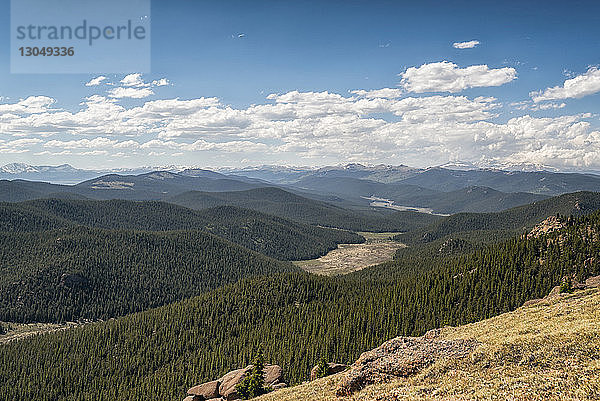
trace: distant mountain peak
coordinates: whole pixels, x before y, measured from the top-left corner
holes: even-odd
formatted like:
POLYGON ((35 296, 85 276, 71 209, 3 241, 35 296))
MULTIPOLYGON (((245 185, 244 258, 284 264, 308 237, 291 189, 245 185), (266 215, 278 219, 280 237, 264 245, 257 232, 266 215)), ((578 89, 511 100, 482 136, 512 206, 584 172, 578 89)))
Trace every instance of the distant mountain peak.
POLYGON ((23 163, 10 163, 0 167, 0 172, 1 172, 9 174, 18 174, 26 172, 38 172, 39 170, 35 167, 31 165, 23 163))

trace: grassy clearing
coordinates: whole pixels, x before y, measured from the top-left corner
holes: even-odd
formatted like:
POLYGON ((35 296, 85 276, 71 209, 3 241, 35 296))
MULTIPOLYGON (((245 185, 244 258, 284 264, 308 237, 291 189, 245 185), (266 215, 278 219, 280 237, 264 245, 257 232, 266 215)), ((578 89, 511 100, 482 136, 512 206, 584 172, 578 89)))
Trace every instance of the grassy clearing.
POLYGON ((30 336, 47 332, 67 329, 73 327, 77 326, 80 324, 71 322, 63 324, 39 323, 24 324, 18 323, 10 323, 0 322, 0 325, 6 330, 6 334, 0 334, 0 344, 23 339, 30 336))
POLYGON ((335 390, 343 374, 333 376, 257 398, 261 401, 288 401, 311 400, 319 401, 348 400, 372 400, 385 401, 408 400, 565 400, 600 400, 600 293, 597 288, 568 295, 564 295, 480 322, 455 328, 449 327, 443 329, 442 334, 446 339, 474 338, 482 343, 470 357, 461 361, 440 361, 411 378, 370 386, 350 397, 341 398, 335 397, 335 390))
POLYGON ((293 262, 298 266, 304 270, 312 273, 324 275, 337 275, 344 274, 363 269, 367 267, 385 262, 392 259, 397 249, 405 246, 405 245, 391 239, 399 233, 383 233, 361 232, 359 234, 366 238, 366 242, 362 244, 340 244, 337 249, 332 250, 327 254, 317 259, 293 262))

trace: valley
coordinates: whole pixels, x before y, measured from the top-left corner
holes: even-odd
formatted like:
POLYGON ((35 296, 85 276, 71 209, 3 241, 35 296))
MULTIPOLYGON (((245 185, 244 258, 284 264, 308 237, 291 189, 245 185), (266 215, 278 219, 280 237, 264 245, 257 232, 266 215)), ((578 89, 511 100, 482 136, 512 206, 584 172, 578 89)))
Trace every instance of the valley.
MULTIPOLYGON (((395 183, 375 183, 364 178, 321 180, 322 176, 347 172, 330 169, 311 178, 301 177, 303 187, 281 187, 249 177, 238 177, 205 170, 189 170, 184 173, 152 172, 136 176, 98 177, 74 186, 24 181, 2 181, 4 202, 0 203, 0 317, 4 334, 0 334, 0 362, 12 368, 1 370, 0 398, 13 401, 78 399, 92 394, 97 401, 126 401, 139 398, 161 401, 180 401, 188 388, 250 364, 260 345, 268 362, 282 366, 285 380, 292 388, 268 395, 265 399, 301 399, 309 391, 316 391, 315 399, 328 399, 337 385, 337 376, 301 386, 321 358, 350 365, 364 352, 398 336, 421 336, 433 328, 465 325, 513 311, 529 300, 541 298, 563 282, 575 286, 600 273, 600 193, 580 191, 553 196, 505 192, 470 186, 448 192, 395 183), (422 210, 394 211, 395 199, 410 199, 431 205, 422 210), (354 196, 357 188, 361 194, 376 190, 386 196, 354 196), (435 210, 463 210, 459 213, 439 213, 435 210), (554 230, 546 230, 550 216, 554 230)), ((395 398, 397 381, 368 388, 358 394, 390 393, 395 398)), ((407 175, 426 173, 409 170, 407 175)))
POLYGON ((396 251, 406 245, 392 239, 399 233, 382 233, 358 232, 367 240, 362 244, 339 244, 337 248, 328 252, 327 254, 317 259, 299 261, 295 261, 294 264, 306 271, 310 273, 329 276, 346 274, 363 269, 367 267, 383 263, 392 259, 396 251))

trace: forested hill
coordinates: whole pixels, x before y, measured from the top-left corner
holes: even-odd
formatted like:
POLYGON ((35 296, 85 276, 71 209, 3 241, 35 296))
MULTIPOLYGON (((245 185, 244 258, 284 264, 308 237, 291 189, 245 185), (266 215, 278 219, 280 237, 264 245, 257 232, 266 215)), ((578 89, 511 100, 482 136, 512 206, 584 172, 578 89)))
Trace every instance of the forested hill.
POLYGON ((488 237, 492 240, 504 237, 508 237, 529 228, 550 216, 558 214, 569 216, 581 216, 589 214, 600 209, 600 193, 594 192, 577 192, 558 196, 496 213, 460 213, 446 217, 421 230, 417 230, 407 236, 400 237, 404 241, 408 241, 412 243, 431 242, 452 234, 463 234, 471 232, 483 241, 488 237))
POLYGON ((295 260, 316 258, 337 247, 338 243, 359 243, 365 240, 361 236, 345 231, 322 228, 294 222, 259 212, 232 207, 219 207, 196 211, 172 204, 151 201, 139 202, 118 200, 100 201, 43 199, 18 203, 0 203, 0 231, 18 232, 23 231, 37 231, 81 225, 99 228, 155 231, 178 230, 205 230, 248 248, 281 260, 295 260))
POLYGON ((399 231, 408 231, 423 227, 436 221, 441 217, 432 215, 407 211, 403 212, 382 209, 356 210, 345 209, 328 203, 306 198, 278 188, 266 187, 244 191, 220 192, 207 192, 191 191, 172 197, 167 201, 194 209, 202 209, 222 205, 228 205, 260 211, 288 219, 313 225, 320 225, 358 231, 374 231, 378 232, 399 231))
POLYGON ((362 353, 397 335, 420 335, 431 328, 472 322, 515 309, 527 300, 544 296, 566 276, 574 275, 578 279, 600 274, 600 213, 586 217, 561 220, 565 227, 555 232, 537 237, 517 237, 458 258, 450 258, 428 269, 411 270, 391 281, 385 268, 378 277, 365 278, 356 273, 342 278, 319 277, 300 273, 251 278, 181 302, 110 321, 35 337, 0 346, 0 362, 11 369, 0 371, 0 398, 13 401, 30 400, 83 399, 119 401, 142 399, 154 401, 178 401, 191 385, 210 380, 234 368, 246 365, 256 346, 262 344, 268 361, 282 365, 290 383, 298 383, 308 378, 309 370, 321 357, 341 362, 352 362, 362 353))
POLYGON ((142 232, 105 230, 82 227, 75 227, 48 231, 25 233, 0 233, 0 321, 68 321, 80 319, 105 319, 147 309, 197 295, 205 291, 255 275, 297 271, 292 264, 271 259, 210 234, 198 231, 142 232))

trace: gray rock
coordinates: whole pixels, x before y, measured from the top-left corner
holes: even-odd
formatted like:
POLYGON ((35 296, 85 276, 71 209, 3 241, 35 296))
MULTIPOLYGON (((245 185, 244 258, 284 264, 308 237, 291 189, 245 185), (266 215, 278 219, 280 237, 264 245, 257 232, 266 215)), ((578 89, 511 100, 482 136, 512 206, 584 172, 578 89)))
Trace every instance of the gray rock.
POLYGON ((474 350, 478 343, 474 340, 445 340, 439 336, 440 330, 432 330, 421 337, 398 337, 387 342, 375 349, 362 354, 342 379, 336 391, 337 396, 347 396, 371 384, 386 382, 397 378, 408 377, 418 373, 438 360, 447 358, 454 359, 463 358, 467 356, 474 350))
POLYGON ((208 400, 221 397, 219 390, 220 385, 220 381, 216 380, 216 381, 207 382, 189 389, 187 393, 189 395, 203 397, 203 399, 208 400))
POLYGON ((239 398, 235 386, 239 384, 250 371, 252 367, 251 365, 247 367, 242 369, 238 369, 227 373, 220 380, 219 394, 227 400, 235 400, 239 398))

